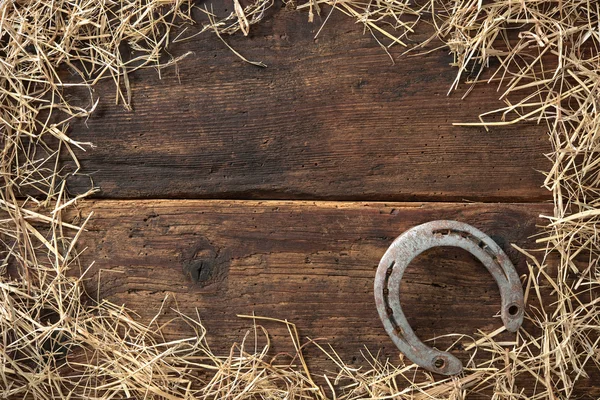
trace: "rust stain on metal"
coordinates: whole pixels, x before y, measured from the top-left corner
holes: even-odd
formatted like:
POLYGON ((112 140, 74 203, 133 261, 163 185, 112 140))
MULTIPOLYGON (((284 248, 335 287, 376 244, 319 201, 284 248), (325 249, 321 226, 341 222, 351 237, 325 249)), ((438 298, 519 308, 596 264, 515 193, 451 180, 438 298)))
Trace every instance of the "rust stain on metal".
POLYGON ((455 375, 462 371, 462 363, 452 354, 429 347, 419 340, 408 323, 400 305, 400 283, 405 269, 416 256, 433 247, 444 246, 458 247, 468 251, 480 260, 496 281, 500 290, 502 307, 501 318, 507 331, 516 332, 523 322, 524 308, 523 290, 515 268, 501 248, 489 237, 477 229, 467 224, 455 221, 440 220, 430 222, 411 228, 395 239, 380 261, 375 278, 375 298, 377 309, 386 331, 401 352, 416 364, 430 371, 445 375, 455 375))

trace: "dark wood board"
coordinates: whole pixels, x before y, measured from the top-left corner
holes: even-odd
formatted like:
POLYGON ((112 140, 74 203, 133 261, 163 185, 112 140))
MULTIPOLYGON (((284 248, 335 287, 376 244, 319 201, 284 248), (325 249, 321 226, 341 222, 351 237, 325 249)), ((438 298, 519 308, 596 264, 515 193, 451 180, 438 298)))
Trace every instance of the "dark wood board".
MULTIPOLYGON (((526 272, 524 257, 509 246, 531 247, 539 214, 552 214, 551 193, 541 187, 550 145, 544 127, 529 123, 490 130, 452 126, 452 122, 475 122, 479 113, 503 106, 494 85, 481 86, 461 101, 462 92, 445 96, 456 72, 447 50, 435 50, 425 55, 400 57, 404 49, 391 47, 392 62, 374 39, 351 19, 334 12, 316 40, 323 18, 310 25, 305 13, 283 10, 278 3, 247 38, 240 34, 224 39, 249 59, 263 61, 269 66, 263 69, 244 63, 210 32, 170 47, 173 57, 193 51, 174 68, 137 71, 129 76, 133 89, 133 112, 114 106, 115 87, 109 81, 99 83, 93 96, 102 98, 92 118, 73 122, 69 132, 75 140, 94 142, 98 147, 77 154, 86 174, 69 178, 69 190, 77 194, 90 188, 89 176, 102 189, 95 201, 84 203, 83 210, 96 212, 81 241, 83 268, 95 260, 85 283, 91 295, 131 307, 146 322, 153 317, 167 295, 184 313, 201 315, 213 350, 226 355, 232 343, 241 341, 252 322, 235 317, 241 313, 287 319, 297 324, 302 337, 320 338, 334 346, 345 363, 361 365, 361 349, 382 350, 382 357, 398 360, 399 354, 384 331, 374 307, 372 288, 377 263, 394 238, 409 227, 435 219, 456 219, 470 223, 492 236, 504 248, 522 275, 526 272), (464 199, 486 203, 461 203, 464 199)), ((413 263, 404 277, 402 299, 410 324, 423 340, 450 333, 472 334, 479 329, 489 332, 499 327, 499 292, 491 276, 472 256, 460 250, 440 249, 427 252, 413 263)), ((274 344, 273 353, 293 350, 285 326, 266 322, 274 344)), ((318 373, 334 367, 325 356, 309 345, 308 360, 318 373)), ((580 384, 580 395, 600 397, 600 388, 593 378, 580 384)), ((184 324, 169 327, 169 337, 180 338, 192 333, 184 324)), ((410 44, 422 42, 432 33, 422 24, 410 44)), ((65 94, 87 103, 86 95, 74 91, 65 94)), ((453 339, 438 339, 435 346, 445 348, 453 339)), ((465 361, 469 354, 456 350, 458 357, 465 361)), ((200 27, 190 27, 186 34, 195 34, 200 27)))
MULTIPOLYGON (((481 128, 453 127, 452 122, 474 122, 479 113, 503 106, 494 85, 481 86, 461 101, 462 90, 448 97, 446 93, 457 72, 447 50, 435 50, 425 55, 400 57, 404 48, 391 47, 394 64, 378 44, 355 20, 334 12, 317 39, 313 38, 325 17, 309 24, 306 13, 281 9, 276 5, 261 24, 254 26, 249 37, 238 34, 224 39, 249 59, 264 61, 269 67, 259 68, 243 62, 210 32, 170 47, 173 56, 194 52, 175 67, 161 70, 161 79, 153 68, 135 72, 129 76, 133 90, 133 113, 114 105, 115 87, 109 80, 98 84, 94 95, 102 98, 95 113, 87 120, 73 122, 70 133, 75 140, 94 142, 98 147, 78 154, 84 170, 102 190, 98 197, 113 198, 313 199, 322 200, 426 201, 504 201, 529 202, 550 199, 550 193, 541 187, 543 176, 539 171, 551 167, 544 155, 551 149, 544 127, 531 124, 497 128, 487 132, 481 128)), ((70 190, 77 193, 89 189, 90 179, 82 176, 69 179, 70 190)), ((431 31, 424 23, 411 38, 415 44, 428 38, 431 31)), ((90 100, 78 92, 69 95, 85 104, 90 100)), ((199 26, 188 28, 187 36, 199 31, 199 26)))
MULTIPOLYGON (((376 312, 372 289, 375 270, 380 258, 396 236, 412 226, 434 219, 454 219, 473 224, 494 238, 511 258, 520 274, 526 273, 525 258, 511 247, 510 242, 525 248, 534 246, 530 237, 536 232, 535 225, 540 222, 538 215, 552 213, 551 204, 364 203, 350 202, 235 201, 103 201, 85 203, 83 213, 93 209, 95 214, 82 237, 81 248, 88 247, 81 260, 83 268, 95 260, 86 285, 93 297, 97 296, 98 271, 102 270, 99 295, 118 304, 125 304, 147 321, 153 317, 168 293, 171 299, 166 308, 174 306, 173 295, 182 312, 195 315, 197 310, 208 330, 208 340, 215 352, 227 355, 231 344, 241 341, 252 322, 238 318, 236 314, 249 314, 284 319, 296 323, 302 337, 319 338, 333 345, 345 363, 360 365, 363 346, 397 361, 400 354, 386 334, 376 312)), ((500 319, 493 316, 499 311, 500 297, 494 280, 478 261, 462 250, 444 248, 423 254, 408 268, 403 280, 401 300, 410 323, 421 340, 451 333, 473 334, 479 329, 489 332, 501 326, 500 319)), ((287 329, 279 323, 265 323, 274 341, 274 351, 293 351, 287 329)), ((317 373, 334 366, 313 347, 309 346, 307 358, 317 373)), ((193 332, 183 324, 170 327, 169 338, 187 337, 193 332)), ((435 344, 441 348, 451 344, 451 339, 438 339, 435 344)), ((581 385, 587 391, 600 390, 589 382, 581 385)), ((458 350, 457 355, 465 361, 469 355, 458 350)), ((511 334, 504 334, 503 340, 511 340, 511 334)))

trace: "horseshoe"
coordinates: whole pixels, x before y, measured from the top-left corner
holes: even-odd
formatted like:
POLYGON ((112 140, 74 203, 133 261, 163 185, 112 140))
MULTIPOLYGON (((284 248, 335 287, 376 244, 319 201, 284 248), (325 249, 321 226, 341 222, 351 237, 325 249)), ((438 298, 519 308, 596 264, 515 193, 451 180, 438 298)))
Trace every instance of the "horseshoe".
POLYGON ((397 237, 382 257, 377 270, 374 287, 376 306, 385 329, 400 351, 417 365, 430 371, 444 375, 454 375, 460 373, 463 367, 461 361, 451 354, 428 346, 419 340, 408 323, 400 305, 400 283, 405 270, 412 260, 421 253, 431 248, 441 246, 459 247, 469 252, 479 259, 492 275, 499 287, 501 296, 501 318, 506 329, 515 333, 522 324, 524 311, 523 291, 519 277, 512 263, 499 246, 488 236, 470 225, 455 221, 440 220, 426 223, 412 228, 397 237))

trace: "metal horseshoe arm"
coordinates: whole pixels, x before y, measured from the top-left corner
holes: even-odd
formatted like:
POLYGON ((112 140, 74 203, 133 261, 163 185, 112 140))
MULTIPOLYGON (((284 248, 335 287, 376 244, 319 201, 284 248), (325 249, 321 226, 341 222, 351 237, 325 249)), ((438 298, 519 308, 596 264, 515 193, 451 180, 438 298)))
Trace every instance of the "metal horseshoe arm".
POLYGON ((395 239, 380 261, 375 278, 375 298, 377 309, 385 329, 401 352, 418 365, 430 371, 446 375, 453 375, 462 372, 462 362, 449 353, 429 347, 419 340, 408 323, 400 305, 400 283, 407 267, 416 256, 431 248, 441 246, 459 247, 469 252, 479 259, 491 274, 497 283, 501 293, 501 318, 507 330, 514 332, 521 326, 523 319, 524 301, 521 283, 514 267, 502 249, 490 238, 482 232, 467 224, 454 221, 441 221, 430 222, 411 228, 395 239))

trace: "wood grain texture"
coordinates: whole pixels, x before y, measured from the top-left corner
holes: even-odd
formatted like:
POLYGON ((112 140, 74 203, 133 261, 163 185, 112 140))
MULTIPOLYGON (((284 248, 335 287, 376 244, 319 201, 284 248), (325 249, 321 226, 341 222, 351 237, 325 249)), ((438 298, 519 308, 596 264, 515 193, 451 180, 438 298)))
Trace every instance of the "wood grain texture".
MULTIPOLYGON (((242 340, 251 323, 235 316, 254 313, 297 323, 302 337, 322 338, 334 346, 345 363, 360 365, 362 346, 398 361, 399 353, 385 333, 374 306, 372 287, 378 261, 395 237, 412 226, 435 219, 454 219, 470 223, 492 236, 508 254, 521 274, 526 272, 524 259, 509 243, 531 248, 539 213, 551 214, 550 193, 540 187, 549 163, 543 155, 551 149, 543 127, 528 124, 485 131, 478 128, 453 127, 451 122, 474 121, 478 113, 502 106, 494 86, 482 86, 464 100, 445 94, 457 71, 447 66, 453 59, 443 50, 416 57, 399 57, 403 49, 391 48, 394 65, 375 41, 350 19, 335 13, 317 39, 313 38, 322 23, 307 24, 305 14, 280 9, 277 5, 261 25, 254 26, 249 37, 226 37, 227 42, 250 59, 266 62, 265 70, 244 63, 213 35, 205 34, 170 48, 174 57, 192 50, 193 54, 173 68, 161 71, 147 70, 131 73, 134 113, 113 106, 114 88, 108 81, 98 85, 95 95, 101 98, 96 114, 86 121, 76 121, 69 132, 74 139, 95 142, 99 147, 78 155, 84 170, 102 190, 98 197, 113 199, 84 203, 83 212, 94 209, 95 215, 82 238, 82 266, 95 262, 86 283, 91 295, 127 305, 148 322, 169 294, 167 309, 176 303, 183 312, 194 315, 197 309, 209 331, 209 342, 216 352, 226 354, 232 343, 242 340), (351 200, 355 202, 289 201, 285 199, 351 200), (267 199, 280 201, 186 200, 194 199, 267 199), (491 203, 449 203, 466 199, 491 203), (165 198, 183 200, 126 200, 165 198)), ((409 322, 421 339, 457 332, 471 335, 479 329, 490 331, 500 327, 498 287, 482 265, 467 253, 453 248, 428 251, 412 263, 404 277, 401 297, 409 322)), ((285 326, 266 323, 274 343, 273 353, 293 350, 285 326)), ((334 367, 320 352, 308 346, 308 361, 320 372, 334 367)), ((68 188, 74 193, 89 189, 88 176, 71 177, 68 188)), ((593 378, 581 385, 581 396, 600 397, 600 388, 593 378)), ((191 330, 183 324, 169 327, 170 338, 189 336, 191 330)), ((431 34, 424 26, 412 37, 418 43, 431 34)), ((451 345, 453 338, 436 340, 437 348, 451 345)), ((470 355, 457 348, 454 352, 464 362, 470 355)), ((87 101, 83 94, 72 92, 72 97, 87 101)))
MULTIPOLYGON (((196 309, 208 329, 208 341, 217 353, 227 353, 232 343, 241 341, 251 322, 235 317, 239 314, 253 314, 289 320, 297 324, 302 337, 320 338, 332 344, 346 363, 361 365, 360 351, 366 346, 372 351, 382 350, 382 356, 398 361, 399 353, 385 332, 375 309, 372 286, 376 268, 380 258, 396 236, 414 225, 436 219, 454 219, 472 224, 492 237, 508 253, 520 275, 526 272, 525 259, 511 247, 510 242, 525 248, 531 246, 539 213, 551 213, 552 207, 547 204, 453 204, 257 201, 104 201, 85 203, 83 211, 94 210, 95 214, 82 238, 81 248, 88 247, 82 256, 83 267, 95 260, 86 285, 95 298, 98 285, 98 272, 102 269, 99 295, 118 304, 125 304, 147 321, 154 316, 167 294, 171 296, 166 308, 174 306, 173 295, 183 312, 196 316, 196 309)), ((443 248, 426 252, 410 265, 403 279, 401 299, 410 324, 422 340, 449 333, 473 334, 479 329, 489 332, 501 326, 500 319, 493 316, 499 311, 500 297, 495 282, 482 265, 468 253, 459 249, 443 248)), ((293 350, 285 326, 266 323, 275 344, 273 352, 293 350)), ((308 346, 309 363, 319 371, 334 367, 315 348, 308 346)), ((186 325, 175 325, 169 331, 172 338, 189 336, 192 332, 186 325)), ((441 348, 451 344, 453 339, 438 339, 435 344, 441 348)), ((456 350, 455 354, 464 361, 468 359, 467 352, 456 350)), ((506 333, 502 340, 510 340, 512 336, 506 333)), ((595 387, 583 385, 588 391, 595 387)))
MULTIPOLYGON (((279 9, 277 4, 262 23, 253 27, 250 36, 225 37, 228 43, 250 59, 264 61, 269 67, 264 69, 244 63, 210 32, 171 47, 173 56, 194 52, 175 67, 161 71, 162 80, 154 69, 131 73, 134 113, 114 106, 115 87, 108 81, 98 84, 95 95, 102 99, 92 118, 72 124, 71 134, 74 139, 94 142, 99 147, 78 154, 84 170, 102 190, 98 197, 123 198, 304 199, 402 201, 537 201, 550 198, 550 193, 540 187, 544 176, 538 172, 551 166, 544 156, 550 147, 543 126, 523 125, 495 129, 489 132, 479 128, 452 127, 452 122, 475 121, 479 113, 502 106, 494 85, 480 87, 463 101, 460 93, 447 97, 446 92, 455 77, 451 56, 443 49, 426 55, 399 57, 404 49, 392 48, 395 65, 372 37, 351 19, 335 12, 317 39, 313 38, 323 22, 308 23, 305 13, 279 9)), ((73 193, 88 190, 89 177, 72 177, 68 184, 73 193)), ((414 43, 424 40, 431 33, 424 24, 413 37, 414 43)), ((79 93, 72 93, 73 98, 88 104, 89 99, 79 93)), ((186 34, 196 33, 199 27, 191 27, 186 34)))

